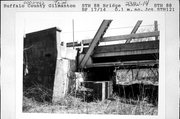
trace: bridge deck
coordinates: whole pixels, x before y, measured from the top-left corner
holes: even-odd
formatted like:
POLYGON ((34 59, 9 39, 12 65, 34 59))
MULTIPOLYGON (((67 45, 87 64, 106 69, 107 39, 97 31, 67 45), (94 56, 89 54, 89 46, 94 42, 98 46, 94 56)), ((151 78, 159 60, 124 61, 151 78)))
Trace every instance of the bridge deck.
MULTIPOLYGON (((95 67, 106 67, 128 65, 130 66, 139 65, 144 65, 158 64, 159 58, 159 40, 155 40, 157 41, 151 41, 139 42, 124 44, 109 45, 105 46, 98 46, 95 50, 93 55, 91 55, 91 61, 87 63, 86 68, 95 67)), ((84 48, 83 52, 81 53, 79 57, 81 57, 81 55, 83 55, 87 52, 87 48, 84 48)))
MULTIPOLYGON (((94 57, 109 57, 118 56, 131 55, 148 54, 159 53, 159 42, 158 40, 156 41, 152 41, 140 42, 124 44, 111 45, 103 46, 98 46, 95 51, 93 55, 91 56, 94 57)), ((84 55, 87 51, 87 48, 84 48, 83 53, 84 55)))
POLYGON ((146 60, 148 61, 145 60, 143 61, 133 61, 119 62, 114 62, 100 63, 94 63, 87 65, 86 69, 87 68, 98 67, 105 67, 118 66, 122 67, 122 66, 126 67, 129 66, 134 67, 132 66, 137 66, 138 64, 138 67, 152 67, 156 66, 154 67, 158 66, 155 64, 158 64, 159 60, 146 60))

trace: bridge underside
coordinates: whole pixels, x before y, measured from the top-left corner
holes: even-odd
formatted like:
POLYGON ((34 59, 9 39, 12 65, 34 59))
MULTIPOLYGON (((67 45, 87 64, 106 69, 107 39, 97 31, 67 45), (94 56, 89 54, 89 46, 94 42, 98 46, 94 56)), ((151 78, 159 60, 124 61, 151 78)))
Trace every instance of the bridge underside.
MULTIPOLYGON (((85 82, 93 87, 90 82, 100 82, 104 84, 104 82, 109 82, 112 86, 106 85, 101 87, 97 92, 103 94, 101 95, 107 95, 105 89, 110 87, 109 91, 113 87, 113 92, 121 95, 123 90, 120 90, 122 86, 126 85, 128 89, 127 92, 132 92, 128 88, 137 87, 135 88, 136 92, 139 88, 138 86, 142 84, 148 84, 146 85, 154 87, 154 85, 158 84, 158 79, 159 75, 158 71, 159 63, 159 32, 156 27, 154 32, 140 33, 136 33, 138 28, 142 21, 138 21, 131 33, 131 34, 126 35, 103 37, 104 32, 100 32, 100 29, 96 34, 94 39, 84 40, 79 44, 75 42, 67 44, 67 47, 78 47, 83 45, 83 51, 77 55, 77 67, 80 72, 82 71, 85 75, 85 82), (120 41, 125 40, 127 41, 123 44, 115 44, 111 45, 107 42, 114 43, 111 41, 120 41), (134 39, 140 42, 130 42, 134 39), (100 42, 104 43, 106 45, 99 45, 100 42), (155 39, 149 38, 150 37, 155 37, 155 39), (102 35, 96 35, 100 33, 102 35), (101 36, 97 38, 96 36, 101 36), (142 41, 147 40, 149 41, 142 41), (133 86, 135 84, 136 86, 133 86), (104 94, 103 93, 104 90, 104 94)), ((157 100, 157 96, 152 96, 153 99, 157 100)), ((146 90, 143 85, 143 89, 138 92, 142 92, 142 90, 146 90)), ((158 92, 158 86, 155 86, 157 90, 154 92, 158 92)), ((107 94, 112 94, 111 91, 107 94)), ((151 95, 155 95, 153 94, 149 93, 151 95)), ((130 93, 127 95, 130 96, 130 93)))
MULTIPOLYGON (((144 67, 142 68, 149 67, 158 67, 159 61, 159 42, 158 40, 156 41, 149 41, 132 43, 124 44, 109 45, 103 46, 98 46, 95 50, 94 52, 89 59, 85 67, 84 68, 103 67, 113 67, 117 66, 121 68, 135 68, 138 66, 139 68, 144 67)), ((84 48, 82 53, 80 54, 78 58, 80 62, 81 59, 87 51, 87 48, 84 48)))

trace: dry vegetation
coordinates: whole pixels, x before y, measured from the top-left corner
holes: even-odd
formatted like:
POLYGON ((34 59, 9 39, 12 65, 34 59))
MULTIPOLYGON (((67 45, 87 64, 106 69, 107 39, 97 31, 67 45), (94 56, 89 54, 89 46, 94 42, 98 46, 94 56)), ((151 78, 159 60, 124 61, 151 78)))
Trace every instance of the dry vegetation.
POLYGON ((153 106, 152 105, 147 103, 145 100, 141 101, 128 100, 115 96, 114 95, 112 99, 110 99, 102 101, 97 100, 92 102, 87 102, 82 100, 84 99, 80 98, 76 98, 73 96, 69 95, 67 96, 57 103, 56 104, 50 103, 44 100, 47 93, 46 91, 39 86, 35 88, 28 89, 24 95, 23 100, 23 112, 34 113, 59 113, 82 114, 111 114, 130 115, 157 115, 158 113, 158 108, 153 106), (32 93, 33 92, 41 92, 41 97, 40 95, 33 98, 28 98, 25 96, 32 93), (37 101, 38 97, 41 102, 37 101))

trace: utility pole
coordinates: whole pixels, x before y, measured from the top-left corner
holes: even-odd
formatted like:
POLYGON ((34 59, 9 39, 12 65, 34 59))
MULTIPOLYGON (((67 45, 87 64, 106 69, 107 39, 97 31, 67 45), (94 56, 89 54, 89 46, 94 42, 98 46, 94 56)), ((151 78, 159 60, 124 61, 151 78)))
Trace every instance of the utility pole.
POLYGON ((72 21, 72 25, 73 35, 73 50, 74 48, 74 18, 72 21))

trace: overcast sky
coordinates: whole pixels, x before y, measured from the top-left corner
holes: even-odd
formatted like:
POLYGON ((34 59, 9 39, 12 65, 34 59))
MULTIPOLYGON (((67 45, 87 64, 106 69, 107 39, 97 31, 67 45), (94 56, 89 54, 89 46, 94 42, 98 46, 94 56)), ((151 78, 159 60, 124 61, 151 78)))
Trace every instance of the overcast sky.
POLYGON ((159 14, 141 13, 117 13, 111 12, 107 13, 86 13, 70 12, 72 13, 67 12, 47 13, 39 13, 35 12, 37 13, 32 13, 24 14, 24 33, 28 33, 45 29, 53 27, 57 27, 61 29, 62 31, 61 36, 61 40, 66 42, 70 42, 73 41, 73 34, 72 36, 73 30, 72 25, 72 21, 74 18, 74 37, 75 41, 80 41, 84 39, 88 39, 93 38, 104 18, 105 19, 111 19, 113 20, 110 25, 105 35, 106 36, 111 36, 129 34, 138 20, 143 20, 141 26, 144 27, 152 29, 152 26, 143 26, 146 25, 153 25, 155 20, 159 21, 158 22, 159 25, 162 20, 162 17, 159 17, 159 14), (147 16, 151 16, 152 17, 147 17, 147 16))

